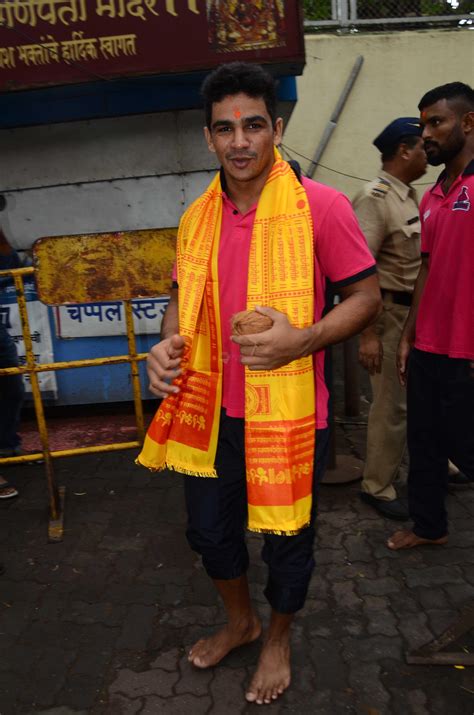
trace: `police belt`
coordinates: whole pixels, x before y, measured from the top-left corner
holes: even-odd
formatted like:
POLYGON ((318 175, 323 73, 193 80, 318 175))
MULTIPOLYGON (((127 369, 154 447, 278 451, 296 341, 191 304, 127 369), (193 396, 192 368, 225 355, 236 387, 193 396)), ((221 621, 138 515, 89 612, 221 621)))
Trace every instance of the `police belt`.
POLYGON ((405 292, 401 291, 392 291, 381 288, 381 293, 383 300, 387 301, 387 302, 405 306, 411 306, 412 300, 412 293, 405 292))

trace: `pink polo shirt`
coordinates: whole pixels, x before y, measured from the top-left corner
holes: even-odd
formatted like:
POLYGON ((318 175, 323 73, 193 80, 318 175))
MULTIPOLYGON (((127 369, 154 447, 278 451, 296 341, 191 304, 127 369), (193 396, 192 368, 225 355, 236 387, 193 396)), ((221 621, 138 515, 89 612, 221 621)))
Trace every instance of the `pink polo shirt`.
POLYGON ((453 183, 446 195, 442 191, 442 175, 436 184, 425 193, 420 204, 420 215, 422 228, 421 239, 421 252, 429 256, 429 270, 417 316, 415 347, 423 351, 446 355, 453 358, 474 359, 474 159, 453 183))
MULTIPOLYGON (((302 182, 307 194, 313 218, 315 257, 315 321, 320 320, 325 304, 326 278, 340 286, 360 280, 375 272, 375 263, 348 199, 344 195, 332 188, 303 177, 302 182)), ((251 237, 256 211, 256 205, 242 215, 229 198, 224 194, 221 236, 218 261, 222 334, 223 366, 223 406, 231 417, 244 417, 244 368, 240 362, 239 347, 230 340, 231 317, 237 312, 246 309, 248 264, 251 237)), ((318 429, 327 427, 328 401, 328 391, 324 378, 324 350, 314 356, 316 383, 316 425, 318 429)))

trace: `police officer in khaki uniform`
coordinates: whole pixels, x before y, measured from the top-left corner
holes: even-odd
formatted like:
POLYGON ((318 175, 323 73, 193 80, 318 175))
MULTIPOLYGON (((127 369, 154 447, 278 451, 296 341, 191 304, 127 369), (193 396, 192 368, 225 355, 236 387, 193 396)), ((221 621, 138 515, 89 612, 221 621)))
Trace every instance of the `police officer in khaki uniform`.
POLYGON ((409 309, 415 282, 420 266, 420 225, 417 196, 411 184, 425 173, 427 161, 421 137, 422 130, 418 118, 404 117, 392 121, 373 142, 382 155, 382 168, 377 179, 365 185, 353 202, 361 227, 376 260, 383 301, 383 311, 378 320, 360 335, 359 361, 370 373, 373 397, 368 419, 367 455, 361 490, 361 499, 386 517, 399 520, 409 519, 407 507, 397 496, 394 484, 406 446, 406 394, 398 379, 395 359, 399 340, 409 309))

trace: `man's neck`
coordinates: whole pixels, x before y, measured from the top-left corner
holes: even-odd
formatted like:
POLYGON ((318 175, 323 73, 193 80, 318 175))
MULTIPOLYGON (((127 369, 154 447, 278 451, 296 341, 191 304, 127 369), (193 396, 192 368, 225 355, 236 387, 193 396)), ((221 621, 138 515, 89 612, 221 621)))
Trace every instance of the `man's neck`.
POLYGON ((226 175, 226 193, 242 214, 250 210, 258 201, 262 192, 271 169, 269 171, 253 180, 245 182, 237 181, 226 175))
POLYGON ((410 185, 410 181, 413 180, 411 176, 407 176, 407 175, 398 164, 394 164, 387 162, 382 164, 382 169, 393 177, 397 179, 404 184, 408 186, 410 185))
POLYGON ((442 188, 444 193, 447 193, 458 176, 460 176, 468 165, 474 158, 474 150, 465 146, 452 160, 446 163, 445 167, 446 175, 442 183, 442 188))

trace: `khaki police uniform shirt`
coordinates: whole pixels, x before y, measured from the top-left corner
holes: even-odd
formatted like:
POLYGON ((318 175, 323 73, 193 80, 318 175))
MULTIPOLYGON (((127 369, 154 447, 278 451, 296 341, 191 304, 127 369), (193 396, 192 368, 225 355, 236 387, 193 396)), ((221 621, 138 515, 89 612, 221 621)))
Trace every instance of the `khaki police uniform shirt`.
POLYGON ((420 235, 421 229, 416 191, 382 169, 377 179, 366 184, 352 202, 363 232, 367 240, 369 247, 377 261, 377 268, 381 289, 412 293, 421 263, 420 246, 420 235))

